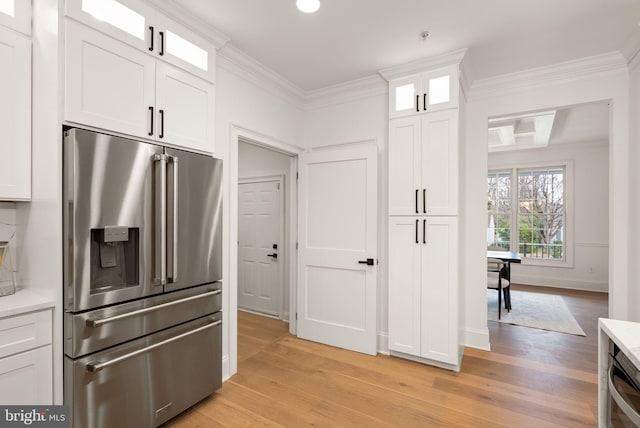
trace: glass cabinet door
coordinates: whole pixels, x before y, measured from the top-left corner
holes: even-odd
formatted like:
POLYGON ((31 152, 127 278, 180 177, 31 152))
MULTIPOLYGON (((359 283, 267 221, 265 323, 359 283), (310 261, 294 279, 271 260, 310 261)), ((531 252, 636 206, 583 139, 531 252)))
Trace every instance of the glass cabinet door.
POLYGON ((27 35, 31 34, 31 0, 0 0, 0 24, 23 33, 27 35))
POLYGON ((421 112, 421 82, 419 77, 412 77, 391 82, 389 95, 390 99, 389 112, 389 118, 395 118, 416 114, 421 112))

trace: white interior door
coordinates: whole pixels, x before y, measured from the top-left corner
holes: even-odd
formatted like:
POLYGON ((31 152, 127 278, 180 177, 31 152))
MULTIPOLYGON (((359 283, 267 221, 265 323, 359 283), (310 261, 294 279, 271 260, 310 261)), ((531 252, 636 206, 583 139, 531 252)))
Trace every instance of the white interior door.
POLYGON ((275 181, 238 183, 239 206, 238 255, 238 307, 240 308, 276 316, 280 316, 281 308, 283 283, 282 258, 280 257, 282 229, 281 190, 281 181, 275 181))
POLYGON ((352 350, 375 355, 377 350, 376 332, 377 288, 377 149, 374 145, 349 148, 331 149, 299 155, 299 235, 298 282, 298 337, 352 350), (362 264, 371 259, 372 265, 362 264))

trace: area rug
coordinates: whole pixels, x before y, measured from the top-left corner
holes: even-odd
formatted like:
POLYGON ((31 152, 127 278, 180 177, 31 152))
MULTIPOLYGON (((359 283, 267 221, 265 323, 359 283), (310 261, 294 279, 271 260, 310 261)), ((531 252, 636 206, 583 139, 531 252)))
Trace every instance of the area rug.
POLYGON ((487 290, 488 304, 488 320, 510 324, 570 334, 582 336, 586 335, 569 310, 561 296, 549 294, 524 291, 511 290, 512 309, 508 313, 504 308, 504 300, 502 303, 503 307, 500 321, 498 321, 498 295, 496 290, 487 290))

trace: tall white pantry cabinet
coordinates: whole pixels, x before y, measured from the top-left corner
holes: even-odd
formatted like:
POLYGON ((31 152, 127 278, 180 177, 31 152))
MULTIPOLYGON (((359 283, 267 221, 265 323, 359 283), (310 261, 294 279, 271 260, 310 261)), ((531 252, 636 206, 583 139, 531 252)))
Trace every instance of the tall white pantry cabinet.
POLYGON ((390 80, 389 168, 389 347, 392 355, 407 358, 458 371, 461 353, 459 349, 458 326, 458 144, 459 113, 458 64, 406 77, 390 80))

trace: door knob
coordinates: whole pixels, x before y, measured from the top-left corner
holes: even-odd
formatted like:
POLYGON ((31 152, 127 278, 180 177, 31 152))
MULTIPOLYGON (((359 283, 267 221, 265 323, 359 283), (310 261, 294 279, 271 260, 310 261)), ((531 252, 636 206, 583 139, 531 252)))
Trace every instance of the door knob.
POLYGON ((365 264, 369 266, 373 266, 374 264, 374 259, 372 258, 368 258, 365 260, 361 260, 357 262, 360 264, 365 264))
POLYGON ((271 254, 267 255, 270 257, 274 257, 272 258, 277 259, 278 254, 276 253, 271 254))

